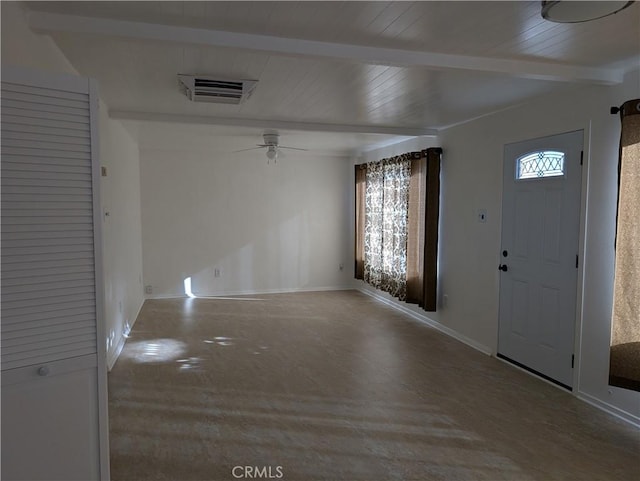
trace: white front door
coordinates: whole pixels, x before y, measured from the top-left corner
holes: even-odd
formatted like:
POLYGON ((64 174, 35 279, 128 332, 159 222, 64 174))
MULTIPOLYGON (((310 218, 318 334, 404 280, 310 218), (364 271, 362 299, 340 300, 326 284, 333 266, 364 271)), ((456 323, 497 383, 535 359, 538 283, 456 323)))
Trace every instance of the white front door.
POLYGON ((569 388, 572 387, 578 263, 579 227, 583 131, 564 134, 506 145, 504 153, 502 239, 501 253, 498 355, 569 388))

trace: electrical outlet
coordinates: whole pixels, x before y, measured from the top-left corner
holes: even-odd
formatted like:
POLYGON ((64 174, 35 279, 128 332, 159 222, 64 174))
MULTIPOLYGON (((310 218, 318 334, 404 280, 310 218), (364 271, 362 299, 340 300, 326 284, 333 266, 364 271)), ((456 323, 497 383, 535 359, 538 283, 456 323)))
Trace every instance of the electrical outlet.
POLYGON ((219 278, 221 275, 220 269, 218 268, 214 268, 214 276, 215 278, 219 278))
POLYGON ((486 223, 487 219, 487 213, 486 209, 478 209, 477 214, 477 216, 478 222, 482 223, 486 223))
POLYGON ((345 264, 341 263, 339 265, 339 270, 342 271, 343 271, 344 267, 344 265, 345 264))
POLYGON ((145 285, 145 294, 152 294, 153 292, 153 287, 151 285, 147 285, 146 287, 145 285))

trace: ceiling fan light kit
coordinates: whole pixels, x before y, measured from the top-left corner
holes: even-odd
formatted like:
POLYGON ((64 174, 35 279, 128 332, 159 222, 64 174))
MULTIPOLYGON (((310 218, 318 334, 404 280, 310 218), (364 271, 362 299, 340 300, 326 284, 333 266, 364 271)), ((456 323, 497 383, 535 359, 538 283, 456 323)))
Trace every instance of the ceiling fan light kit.
POLYGON ((268 161, 272 160, 276 161, 278 157, 278 152, 276 147, 274 146, 269 146, 267 151, 266 154, 268 161))
POLYGON ((579 23, 591 21, 615 14, 628 7, 634 3, 634 1, 579 1, 567 0, 545 1, 543 0, 541 14, 543 18, 549 21, 560 23, 579 23))
POLYGON ((268 162, 272 160, 276 161, 279 156, 280 149, 294 150, 299 151, 307 151, 307 149, 279 145, 279 133, 272 131, 266 131, 263 135, 264 144, 256 144, 256 147, 238 150, 234 152, 241 152, 253 150, 258 150, 263 148, 267 148, 266 155, 268 162))

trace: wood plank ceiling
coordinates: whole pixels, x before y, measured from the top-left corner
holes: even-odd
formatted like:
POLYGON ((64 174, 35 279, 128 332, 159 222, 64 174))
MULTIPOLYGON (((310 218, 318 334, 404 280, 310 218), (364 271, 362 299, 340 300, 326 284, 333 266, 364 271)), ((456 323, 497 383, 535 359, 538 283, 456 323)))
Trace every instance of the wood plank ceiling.
POLYGON ((272 125, 294 129, 405 135, 434 133, 437 129, 533 99, 540 95, 586 83, 609 84, 619 82, 626 70, 640 66, 640 8, 637 4, 615 16, 584 24, 557 24, 542 20, 538 1, 464 2, 117 2, 28 2, 31 27, 52 37, 79 72, 99 79, 102 93, 114 117, 245 125, 253 128, 272 125), (258 79, 258 85, 250 99, 241 105, 193 104, 177 90, 176 73, 210 74, 230 78, 258 79))

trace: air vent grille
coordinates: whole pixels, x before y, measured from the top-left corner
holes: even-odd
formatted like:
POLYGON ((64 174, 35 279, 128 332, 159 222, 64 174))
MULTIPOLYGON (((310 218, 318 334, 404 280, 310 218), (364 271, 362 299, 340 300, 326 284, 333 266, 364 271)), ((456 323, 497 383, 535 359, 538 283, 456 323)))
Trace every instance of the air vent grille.
POLYGON ((200 76, 184 75, 178 74, 179 83, 183 92, 191 101, 198 102, 210 102, 217 103, 238 104, 246 100, 250 95, 258 81, 248 80, 231 80, 200 76))

